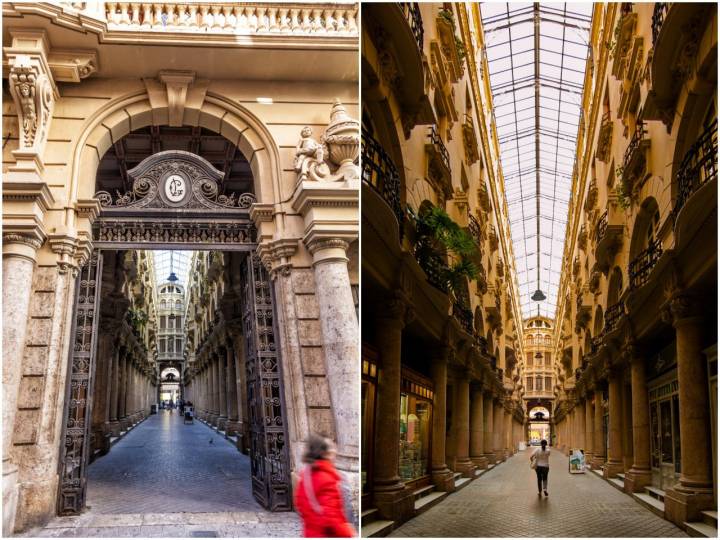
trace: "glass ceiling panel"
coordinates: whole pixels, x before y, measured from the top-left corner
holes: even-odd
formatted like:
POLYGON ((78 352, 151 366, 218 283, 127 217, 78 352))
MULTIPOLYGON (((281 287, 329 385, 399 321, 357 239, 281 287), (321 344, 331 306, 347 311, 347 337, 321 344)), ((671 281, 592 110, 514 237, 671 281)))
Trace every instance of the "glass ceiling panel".
POLYGON ((500 149, 521 304, 524 318, 539 314, 552 318, 555 314, 573 169, 591 20, 592 4, 545 3, 541 4, 525 3, 482 3, 481 7, 492 93, 495 107, 494 114, 500 149), (548 297, 542 302, 533 302, 530 297, 537 288, 548 297))
POLYGON ((186 287, 188 282, 190 260, 192 256, 193 251, 163 250, 153 251, 157 284, 166 283, 171 271, 171 257, 172 259, 172 269, 178 278, 177 284, 186 287))

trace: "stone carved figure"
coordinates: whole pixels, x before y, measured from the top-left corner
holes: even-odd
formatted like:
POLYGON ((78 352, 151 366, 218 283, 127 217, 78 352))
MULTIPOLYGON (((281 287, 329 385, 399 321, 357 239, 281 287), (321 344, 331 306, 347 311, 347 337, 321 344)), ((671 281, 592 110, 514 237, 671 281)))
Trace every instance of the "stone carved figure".
POLYGON ((34 67, 27 65, 17 65, 12 68, 9 78, 11 93, 15 99, 19 109, 20 125, 22 134, 21 141, 21 148, 32 148, 37 143, 42 144, 45 139, 49 119, 52 113, 53 101, 52 89, 46 75, 37 72, 34 67))
POLYGON ((312 129, 306 126, 301 130, 301 138, 297 144, 294 165, 300 182, 309 180, 316 181, 334 182, 343 180, 350 181, 359 179, 359 167, 356 163, 359 159, 360 141, 359 122, 349 117, 344 106, 337 99, 331 111, 330 123, 319 143, 312 136, 312 129))

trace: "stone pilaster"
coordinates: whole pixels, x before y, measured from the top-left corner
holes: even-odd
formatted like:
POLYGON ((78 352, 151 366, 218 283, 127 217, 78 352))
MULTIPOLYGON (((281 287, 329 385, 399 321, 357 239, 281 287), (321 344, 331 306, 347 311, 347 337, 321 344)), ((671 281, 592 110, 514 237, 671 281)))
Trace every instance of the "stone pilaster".
POLYGON ((431 470, 432 480, 438 491, 452 491, 454 487, 453 476, 446 463, 446 442, 447 380, 447 357, 450 351, 446 349, 435 357, 431 365, 431 373, 435 389, 433 405, 432 446, 432 463, 431 470))
POLYGON ((470 426, 470 458, 478 469, 485 470, 488 466, 488 461, 484 455, 484 438, 485 436, 483 423, 484 417, 484 402, 482 388, 479 386, 473 386, 471 393, 470 426))
POLYGON ((702 352, 703 319, 698 304, 694 298, 680 294, 676 294, 671 298, 665 320, 672 321, 676 335, 680 416, 681 472, 679 482, 666 492, 665 501, 665 516, 682 528, 684 522, 700 520, 701 511, 715 508, 712 487, 712 455, 710 441, 710 407, 705 358, 702 352))

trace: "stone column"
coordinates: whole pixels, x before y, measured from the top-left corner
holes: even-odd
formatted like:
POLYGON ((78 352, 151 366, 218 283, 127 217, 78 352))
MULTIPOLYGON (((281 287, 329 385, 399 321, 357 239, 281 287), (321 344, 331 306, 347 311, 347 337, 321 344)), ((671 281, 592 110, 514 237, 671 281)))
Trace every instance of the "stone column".
POLYGON ((603 473, 605 478, 613 478, 619 473, 623 472, 622 447, 622 384, 621 373, 616 369, 611 369, 609 376, 609 454, 603 473))
POLYGON ((13 461, 10 454, 14 429, 20 383, 22 376, 22 362, 24 351, 36 253, 41 245, 40 240, 22 234, 7 233, 3 234, 3 274, 2 278, 3 318, 2 379, 3 411, 2 415, 3 447, 2 461, 3 491, 3 535, 7 536, 13 533, 18 495, 18 466, 13 461))
POLYGON ((359 327, 350 284, 346 252, 349 246, 345 240, 337 238, 318 238, 307 242, 309 249, 313 256, 313 262, 316 298, 319 306, 326 370, 336 430, 338 455, 336 461, 338 469, 357 472, 359 456, 359 416, 357 412, 360 408, 357 386, 360 379, 360 361, 348 359, 359 359, 359 327))
POLYGON ((474 477, 475 466, 469 457, 470 433, 470 394, 468 376, 466 373, 460 373, 456 380, 455 405, 455 418, 454 422, 456 449, 456 463, 455 461, 456 472, 460 472, 466 477, 474 477))
POLYGON ((218 393, 219 409, 218 430, 223 431, 225 430, 228 418, 227 385, 226 356, 221 350, 217 350, 215 355, 218 372, 218 393))
POLYGON ((129 353, 127 350, 120 360, 119 376, 118 395, 118 419, 120 426, 120 433, 126 430, 126 392, 127 366, 129 359, 129 353))
POLYGON ((494 444, 493 440, 494 434, 493 426, 494 418, 494 406, 492 393, 488 392, 483 394, 483 455, 487 460, 489 465, 493 465, 498 461, 494 451, 494 444))
POLYGON ((577 437, 577 445, 576 447, 585 451, 586 449, 585 441, 586 429, 586 404, 583 397, 576 407, 576 419, 577 427, 576 431, 577 437))
POLYGON ((599 470, 605 461, 605 447, 606 445, 604 437, 603 423, 604 409, 602 404, 603 398, 603 392, 598 386, 595 390, 594 403, 594 446, 593 444, 594 453, 592 467, 599 470))
POLYGON ((217 357, 213 354, 210 355, 211 392, 212 407, 211 405, 212 422, 213 426, 217 426, 220 414, 219 397, 219 374, 217 357))
POLYGON ((232 349, 232 345, 230 343, 220 351, 224 354, 226 365, 227 376, 226 381, 227 387, 228 419, 226 430, 228 435, 233 435, 237 434, 240 428, 238 403, 237 380, 236 363, 235 356, 232 349))
POLYGON ((704 327, 709 324, 700 315, 701 311, 694 298, 676 294, 670 301, 670 316, 663 317, 668 321, 672 320, 676 335, 677 363, 680 420, 681 472, 679 482, 666 492, 665 501, 665 515, 679 526, 688 521, 696 521, 701 519, 701 510, 717 509, 713 499, 712 483, 712 455, 710 439, 710 407, 706 360, 702 352, 702 339, 704 327))
POLYGON ((483 402, 484 402, 482 389, 479 385, 473 387, 471 394, 470 427, 470 453, 471 459, 478 469, 485 470, 488 466, 488 461, 484 455, 484 424, 483 426, 484 413, 483 402))
POLYGON ((432 463, 431 470, 432 480, 437 490, 446 492, 454 489, 453 475, 446 465, 446 419, 447 409, 446 405, 447 395, 447 358, 450 351, 446 349, 440 354, 436 356, 431 365, 431 374, 434 385, 433 418, 432 433, 432 463))
POLYGON ((624 482, 625 491, 629 493, 642 491, 645 486, 651 484, 652 478, 650 463, 650 438, 648 393, 646 384, 644 359, 640 353, 629 347, 628 353, 631 364, 632 410, 633 458, 632 467, 627 471, 624 482))
POLYGON ((398 474, 399 458, 400 394, 401 384, 401 351, 402 333, 408 308, 402 299, 395 298, 388 301, 386 307, 380 313, 376 323, 376 342, 381 355, 376 398, 376 419, 374 449, 374 501, 381 515, 387 519, 402 521, 412 516, 414 511, 414 503, 412 494, 402 483, 398 474))
POLYGON ((592 393, 587 393, 585 397, 585 460, 587 465, 589 466, 592 460, 594 453, 594 414, 593 405, 591 401, 592 393))
POLYGON ((501 400, 494 403, 494 418, 493 425, 494 429, 493 446, 493 450, 496 456, 497 463, 505 461, 504 442, 504 411, 501 400))
POLYGON ((120 428, 118 415, 119 403, 119 391, 120 377, 119 373, 121 360, 121 357, 124 353, 124 348, 120 346, 113 352, 112 362, 112 366, 110 382, 110 398, 108 431, 115 437, 119 436, 120 428))
POLYGON ((503 407, 505 424, 505 453, 507 457, 511 457, 515 453, 512 441, 512 414, 507 408, 503 407))

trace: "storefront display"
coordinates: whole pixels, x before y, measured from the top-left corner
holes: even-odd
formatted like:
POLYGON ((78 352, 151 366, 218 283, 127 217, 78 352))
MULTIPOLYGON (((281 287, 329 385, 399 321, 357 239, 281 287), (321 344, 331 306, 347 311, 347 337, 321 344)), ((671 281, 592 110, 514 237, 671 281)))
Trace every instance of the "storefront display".
POLYGON ((421 478, 429 473, 432 412, 432 391, 427 384, 423 384, 403 376, 402 392, 400 398, 400 429, 399 452, 399 475, 403 481, 408 482, 421 478))

